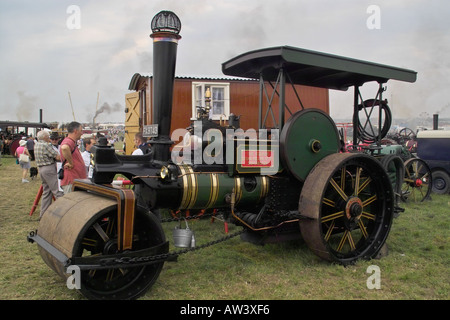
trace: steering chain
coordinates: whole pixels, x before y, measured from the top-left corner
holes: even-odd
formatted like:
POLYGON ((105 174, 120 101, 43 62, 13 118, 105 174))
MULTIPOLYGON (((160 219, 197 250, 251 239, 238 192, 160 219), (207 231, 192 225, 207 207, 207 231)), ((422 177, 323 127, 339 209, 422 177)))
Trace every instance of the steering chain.
MULTIPOLYGON (((184 254, 206 248, 219 243, 226 241, 235 237, 245 232, 245 228, 232 234, 227 235, 219 239, 214 240, 207 243, 190 248, 183 249, 156 255, 133 257, 107 258, 100 260, 100 263, 105 266, 123 267, 141 265, 145 265, 174 259, 183 254, 184 254)), ((189 220, 194 219, 212 216, 212 214, 204 214, 200 215, 189 216, 184 218, 174 218, 162 219, 161 222, 166 222, 179 221, 185 219, 189 220)))

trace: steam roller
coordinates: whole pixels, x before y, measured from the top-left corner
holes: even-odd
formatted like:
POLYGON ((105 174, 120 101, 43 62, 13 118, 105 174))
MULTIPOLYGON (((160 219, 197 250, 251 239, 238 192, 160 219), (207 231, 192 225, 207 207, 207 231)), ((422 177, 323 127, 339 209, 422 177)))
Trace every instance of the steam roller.
MULTIPOLYGON (((192 130, 185 135, 186 141, 199 141, 193 146, 183 142, 183 162, 172 157, 171 123, 176 54, 181 24, 174 12, 162 11, 152 19, 153 42, 152 125, 151 152, 141 156, 119 155, 109 146, 95 145, 91 150, 92 179, 74 180, 72 192, 56 200, 43 215, 38 230, 29 234, 28 239, 37 244, 40 254, 47 265, 65 280, 79 280, 78 290, 89 299, 135 299, 141 296, 154 284, 167 260, 182 253, 172 250, 161 225, 163 221, 156 212, 160 210, 173 210, 185 213, 189 210, 210 210, 237 226, 242 240, 258 244, 303 239, 311 250, 320 258, 345 265, 364 259, 376 258, 387 241, 395 209, 393 184, 385 168, 396 171, 396 166, 388 166, 372 155, 359 152, 346 153, 335 124, 328 114, 318 109, 303 107, 285 118, 284 84, 287 79, 294 85, 308 85, 331 89, 345 90, 351 85, 358 86, 367 81, 385 82, 391 78, 411 82, 415 80, 415 72, 291 47, 271 48, 248 52, 224 63, 221 68, 226 75, 259 79, 262 92, 268 82, 279 87, 279 121, 268 131, 263 123, 263 106, 259 106, 259 125, 257 142, 237 128, 220 124, 208 118, 207 109, 198 111, 199 118, 190 127, 203 128, 200 133, 192 130), (117 187, 113 183, 116 174, 122 174, 134 184, 132 189, 117 187), (223 161, 216 161, 220 155, 223 161)), ((187 244, 184 253, 218 243, 214 241, 195 247, 187 244)), ((354 109, 357 113, 359 103, 355 99, 354 109)))

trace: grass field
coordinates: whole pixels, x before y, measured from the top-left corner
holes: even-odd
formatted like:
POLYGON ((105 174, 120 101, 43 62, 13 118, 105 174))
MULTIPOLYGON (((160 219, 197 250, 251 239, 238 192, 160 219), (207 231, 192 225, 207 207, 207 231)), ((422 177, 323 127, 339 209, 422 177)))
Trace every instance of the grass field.
MULTIPOLYGON (((406 210, 395 219, 387 242, 390 253, 381 259, 365 261, 346 267, 326 262, 313 255, 302 241, 256 246, 242 241, 237 237, 217 245, 180 256, 177 262, 167 262, 156 284, 140 299, 145 300, 198 300, 202 299, 259 300, 319 300, 326 299, 349 300, 361 299, 368 300, 388 299, 399 300, 411 299, 418 300, 449 300, 450 269, 449 227, 450 223, 450 196, 440 196, 432 194, 432 201, 402 204, 406 210), (381 289, 368 289, 367 282, 372 273, 366 271, 373 265, 379 267, 381 289)), ((45 264, 38 253, 37 246, 26 241, 29 232, 38 228, 39 207, 30 218, 29 213, 40 185, 39 178, 22 185, 20 170, 14 158, 2 157, 0 169, 0 188, 1 192, 0 213, 0 300, 73 300, 84 299, 79 293, 66 287, 66 283, 45 264)), ((190 222, 190 226, 195 232, 198 245, 221 237, 225 234, 221 221, 199 220, 190 222)), ((171 239, 171 232, 176 223, 164 223, 167 237, 171 239)), ((232 232, 238 228, 230 226, 232 232)))

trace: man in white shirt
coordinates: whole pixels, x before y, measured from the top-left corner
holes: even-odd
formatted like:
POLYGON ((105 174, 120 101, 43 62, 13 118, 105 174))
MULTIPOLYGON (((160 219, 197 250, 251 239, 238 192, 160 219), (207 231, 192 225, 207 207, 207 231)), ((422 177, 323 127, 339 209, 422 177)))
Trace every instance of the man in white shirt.
POLYGON ((89 176, 89 170, 91 157, 91 153, 90 151, 92 147, 95 143, 96 142, 94 138, 90 137, 88 138, 83 139, 85 150, 86 151, 82 152, 82 157, 84 161, 86 167, 86 171, 88 178, 89 176))
POLYGON ((137 149, 133 151, 132 155, 142 155, 146 154, 150 152, 150 147, 147 143, 147 139, 144 137, 143 137, 142 133, 139 132, 135 134, 134 142, 135 146, 137 149))

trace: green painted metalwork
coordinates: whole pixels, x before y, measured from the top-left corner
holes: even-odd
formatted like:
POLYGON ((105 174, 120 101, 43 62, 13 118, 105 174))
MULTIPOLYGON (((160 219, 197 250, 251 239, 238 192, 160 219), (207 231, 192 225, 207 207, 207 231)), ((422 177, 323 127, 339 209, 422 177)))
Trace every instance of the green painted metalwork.
POLYGON ((279 70, 283 69, 290 77, 293 83, 311 86, 321 87, 331 89, 346 90, 351 86, 360 86, 366 82, 375 81, 381 83, 385 83, 390 79, 409 82, 415 82, 417 75, 416 71, 345 57, 288 46, 260 49, 242 54, 223 63, 222 68, 223 73, 227 75, 258 79, 263 75, 265 81, 275 81, 279 75, 279 70))
POLYGON ((230 177, 228 173, 200 172, 194 172, 191 166, 183 165, 179 167, 182 174, 183 188, 183 194, 180 209, 203 209, 229 207, 231 200, 231 195, 235 193, 235 205, 253 205, 258 203, 267 195, 269 187, 269 181, 267 177, 261 176, 240 176, 230 177))
POLYGON ((297 179, 304 181, 311 170, 319 161, 328 155, 339 152, 340 146, 339 136, 335 125, 332 119, 322 111, 317 109, 308 109, 298 112, 290 118, 283 129, 280 137, 281 149, 280 156, 283 166, 289 170, 297 179))

